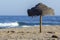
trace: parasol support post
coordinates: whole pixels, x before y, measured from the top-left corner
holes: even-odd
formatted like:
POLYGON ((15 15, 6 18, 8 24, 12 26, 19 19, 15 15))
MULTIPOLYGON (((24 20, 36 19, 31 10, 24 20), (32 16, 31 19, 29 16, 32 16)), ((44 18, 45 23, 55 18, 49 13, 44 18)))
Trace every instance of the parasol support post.
POLYGON ((40 15, 40 34, 42 31, 42 15, 40 15))

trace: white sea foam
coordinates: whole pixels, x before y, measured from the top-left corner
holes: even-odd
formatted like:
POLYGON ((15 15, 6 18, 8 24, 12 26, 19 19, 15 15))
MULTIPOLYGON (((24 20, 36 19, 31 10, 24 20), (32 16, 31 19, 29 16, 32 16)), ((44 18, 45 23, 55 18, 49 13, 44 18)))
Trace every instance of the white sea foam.
MULTIPOLYGON (((39 27, 40 25, 34 25, 32 26, 28 25, 24 25, 20 27, 39 27)), ((43 26, 52 26, 50 25, 41 25, 43 26)))
POLYGON ((24 25, 21 27, 31 27, 33 26, 24 25))
POLYGON ((10 27, 8 26, 13 27, 19 26, 18 22, 10 22, 8 23, 0 23, 0 27, 8 27, 6 26, 10 27))
POLYGON ((26 25, 21 26, 24 27, 39 27, 39 25, 32 25, 34 26, 26 25))

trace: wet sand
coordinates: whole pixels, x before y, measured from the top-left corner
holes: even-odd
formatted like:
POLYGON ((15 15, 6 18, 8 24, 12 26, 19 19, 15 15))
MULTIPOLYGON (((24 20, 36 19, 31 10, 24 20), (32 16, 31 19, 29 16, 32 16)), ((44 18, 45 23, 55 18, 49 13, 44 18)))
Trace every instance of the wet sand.
POLYGON ((12 28, 4 29, 0 29, 0 40, 54 40, 52 39, 58 40, 59 39, 60 40, 60 26, 42 26, 42 33, 39 32, 39 27, 30 27, 18 28, 12 28))

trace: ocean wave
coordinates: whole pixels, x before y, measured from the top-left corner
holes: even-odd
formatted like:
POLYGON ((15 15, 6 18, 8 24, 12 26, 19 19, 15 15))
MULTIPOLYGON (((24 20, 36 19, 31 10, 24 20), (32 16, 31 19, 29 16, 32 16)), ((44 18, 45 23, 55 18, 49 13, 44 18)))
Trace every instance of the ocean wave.
MULTIPOLYGON (((16 22, 8 22, 0 23, 0 28, 6 28, 17 27, 35 27, 40 25, 40 23, 30 23, 24 22, 20 22, 14 21, 16 22)), ((46 26, 53 25, 60 25, 60 23, 55 22, 51 23, 53 22, 42 22, 42 25, 46 26)))
POLYGON ((19 26, 18 22, 10 22, 6 23, 0 23, 0 27, 14 27, 19 26))

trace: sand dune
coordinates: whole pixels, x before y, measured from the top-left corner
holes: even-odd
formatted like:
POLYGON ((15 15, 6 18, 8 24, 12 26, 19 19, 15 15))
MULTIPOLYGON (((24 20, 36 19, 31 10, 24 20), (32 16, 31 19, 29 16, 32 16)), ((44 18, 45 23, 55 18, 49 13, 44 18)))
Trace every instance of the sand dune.
POLYGON ((60 40, 60 26, 42 26, 42 33, 39 33, 39 27, 31 27, 19 28, 12 28, 4 29, 0 29, 0 40, 54 40, 52 39, 58 40, 59 39, 60 40))

